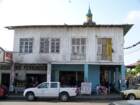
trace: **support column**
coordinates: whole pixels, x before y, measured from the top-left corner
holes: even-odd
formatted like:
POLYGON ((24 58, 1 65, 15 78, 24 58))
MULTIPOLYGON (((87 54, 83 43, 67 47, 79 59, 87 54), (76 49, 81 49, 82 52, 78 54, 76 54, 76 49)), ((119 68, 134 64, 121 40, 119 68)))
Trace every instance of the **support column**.
POLYGON ((55 72, 55 82, 58 82, 59 80, 59 71, 57 69, 55 72))
POLYGON ((109 79, 108 77, 109 80, 108 79, 109 84, 113 81, 111 81, 112 79, 112 70, 109 70, 109 74, 108 72, 109 76, 109 79))
POLYGON ((14 68, 15 64, 14 62, 11 62, 11 66, 10 77, 10 82, 9 91, 12 92, 14 91, 14 82, 15 76, 15 72, 14 68))
POLYGON ((84 81, 88 81, 89 80, 88 77, 89 67, 88 69, 88 64, 84 64, 84 81))
POLYGON ((119 84, 119 68, 117 66, 115 69, 115 87, 118 89, 120 89, 119 84))
POLYGON ((0 70, 0 84, 2 83, 1 79, 2 81, 2 75, 1 77, 2 74, 0 70))
POLYGON ((125 65, 121 65, 121 90, 124 90, 126 88, 125 83, 126 68, 125 65))
POLYGON ((47 82, 51 82, 51 63, 48 63, 47 68, 47 82))

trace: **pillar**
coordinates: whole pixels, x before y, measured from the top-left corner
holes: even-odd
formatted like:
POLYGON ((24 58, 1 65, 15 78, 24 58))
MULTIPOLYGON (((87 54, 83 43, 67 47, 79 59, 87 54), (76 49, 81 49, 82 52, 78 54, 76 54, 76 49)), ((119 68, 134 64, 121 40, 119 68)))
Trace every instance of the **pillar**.
POLYGON ((125 65, 121 65, 121 90, 124 90, 126 88, 125 83, 126 68, 125 65))
POLYGON ((84 64, 84 81, 88 81, 88 70, 89 72, 88 64, 84 64))
POLYGON ((109 85, 112 81, 112 70, 109 70, 109 74, 108 72, 109 76, 108 79, 109 85))
POLYGON ((56 70, 55 73, 55 81, 58 82, 59 80, 59 70, 56 70))
POLYGON ((1 79, 2 81, 2 75, 1 77, 2 74, 0 70, 0 84, 2 83, 1 79))
POLYGON ((51 82, 51 63, 48 63, 47 68, 47 82, 51 82))
POLYGON ((14 82, 15 76, 15 72, 14 68, 15 64, 16 63, 12 62, 11 65, 10 78, 10 82, 9 91, 12 92, 14 91, 14 82))
POLYGON ((119 84, 119 68, 117 66, 115 69, 115 85, 116 89, 120 89, 119 84))

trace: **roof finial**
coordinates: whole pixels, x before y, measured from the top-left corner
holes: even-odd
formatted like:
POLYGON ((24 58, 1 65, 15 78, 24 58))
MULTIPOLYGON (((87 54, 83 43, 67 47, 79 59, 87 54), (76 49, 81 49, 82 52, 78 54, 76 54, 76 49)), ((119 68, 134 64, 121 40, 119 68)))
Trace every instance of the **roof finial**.
POLYGON ((87 17, 92 17, 91 9, 90 8, 90 3, 89 5, 89 9, 88 10, 87 17))
POLYGON ((84 23, 84 25, 95 25, 96 23, 92 21, 92 13, 90 7, 90 2, 89 4, 88 13, 86 14, 87 18, 87 22, 84 23))

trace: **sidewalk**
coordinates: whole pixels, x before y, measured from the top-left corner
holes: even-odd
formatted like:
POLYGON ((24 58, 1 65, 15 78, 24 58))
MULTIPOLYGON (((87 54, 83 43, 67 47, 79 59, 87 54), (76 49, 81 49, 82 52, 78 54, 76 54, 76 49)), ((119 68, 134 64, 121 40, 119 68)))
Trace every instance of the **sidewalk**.
POLYGON ((84 95, 75 97, 78 99, 87 100, 120 100, 121 99, 121 95, 120 94, 116 94, 102 95, 94 95, 96 94, 90 96, 88 95, 84 95))
MULTIPOLYGON (((121 98, 120 94, 116 94, 102 95, 98 95, 92 94, 94 95, 83 95, 77 96, 73 99, 79 100, 83 100, 81 101, 88 100, 120 100, 121 98)), ((9 97, 8 95, 7 99, 14 100, 25 100, 25 97, 22 96, 22 94, 9 94, 9 97)))

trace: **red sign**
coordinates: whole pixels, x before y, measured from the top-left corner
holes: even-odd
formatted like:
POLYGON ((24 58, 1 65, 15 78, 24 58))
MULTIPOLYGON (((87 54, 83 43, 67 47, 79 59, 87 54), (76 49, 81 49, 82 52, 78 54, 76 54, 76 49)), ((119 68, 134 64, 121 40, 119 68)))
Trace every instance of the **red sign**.
POLYGON ((7 60, 9 62, 10 60, 11 62, 13 57, 12 52, 5 52, 5 57, 4 57, 6 62, 7 60))

